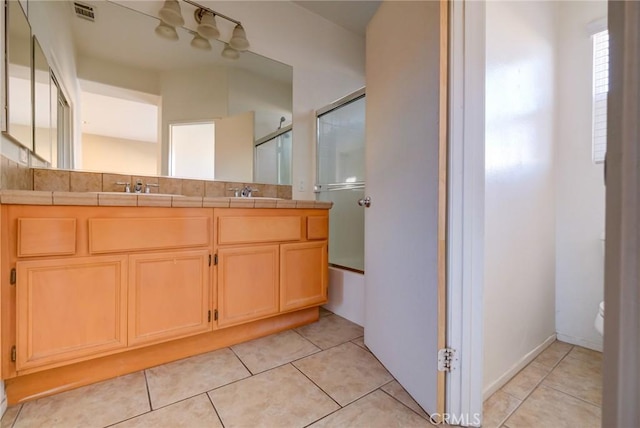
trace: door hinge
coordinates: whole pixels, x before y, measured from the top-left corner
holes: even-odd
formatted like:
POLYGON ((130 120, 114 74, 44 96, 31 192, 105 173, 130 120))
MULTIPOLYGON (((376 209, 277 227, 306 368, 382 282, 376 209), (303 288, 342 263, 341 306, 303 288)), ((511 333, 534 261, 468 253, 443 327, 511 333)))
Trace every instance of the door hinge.
POLYGON ((212 314, 211 310, 209 310, 208 313, 208 322, 211 322, 212 314))
POLYGON ((11 360, 12 362, 16 362, 17 356, 16 346, 12 346, 11 351, 11 360))
POLYGON ((10 283, 11 285, 15 285, 17 280, 17 273, 15 268, 12 268, 10 274, 10 283))
POLYGON ((209 266, 213 265, 212 264, 212 256, 213 255, 209 254, 208 263, 209 266))
POLYGON ((217 252, 214 256, 214 265, 218 265, 218 255, 217 252))
POLYGON ((451 348, 443 348, 438 351, 438 371, 450 372, 456 367, 458 359, 456 355, 456 350, 451 348))
POLYGON ((216 320, 217 322, 218 318, 218 311, 216 308, 214 311, 214 320, 216 320))

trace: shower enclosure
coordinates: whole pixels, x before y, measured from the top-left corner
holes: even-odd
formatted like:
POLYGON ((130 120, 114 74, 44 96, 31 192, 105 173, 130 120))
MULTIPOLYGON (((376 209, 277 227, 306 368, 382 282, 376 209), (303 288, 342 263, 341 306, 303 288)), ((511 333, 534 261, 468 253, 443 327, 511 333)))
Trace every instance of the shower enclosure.
POLYGON ((357 204, 358 200, 364 197, 365 177, 364 151, 365 131, 365 90, 361 89, 322 109, 317 111, 317 175, 315 189, 317 200, 334 202, 330 215, 329 262, 331 266, 364 273, 364 209, 357 204))
POLYGON ((281 184, 288 185, 292 184, 291 171, 292 135, 292 126, 290 125, 278 129, 278 130, 256 141, 254 152, 254 181, 258 183, 281 184))

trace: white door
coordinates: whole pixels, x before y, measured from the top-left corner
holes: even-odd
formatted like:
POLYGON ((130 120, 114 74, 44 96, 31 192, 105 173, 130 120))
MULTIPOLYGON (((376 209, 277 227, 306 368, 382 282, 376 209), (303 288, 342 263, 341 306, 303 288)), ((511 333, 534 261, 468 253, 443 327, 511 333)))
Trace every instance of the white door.
POLYGON ((366 193, 371 199, 371 206, 365 209, 365 343, 392 374, 430 415, 444 412, 444 376, 437 371, 437 354, 444 341, 444 276, 444 260, 443 189, 446 183, 442 166, 441 148, 444 140, 440 125, 446 123, 441 108, 442 97, 446 96, 446 81, 441 81, 441 34, 446 34, 446 28, 441 29, 441 2, 392 2, 383 2, 368 26, 366 41, 366 65, 367 87, 366 118, 366 193))

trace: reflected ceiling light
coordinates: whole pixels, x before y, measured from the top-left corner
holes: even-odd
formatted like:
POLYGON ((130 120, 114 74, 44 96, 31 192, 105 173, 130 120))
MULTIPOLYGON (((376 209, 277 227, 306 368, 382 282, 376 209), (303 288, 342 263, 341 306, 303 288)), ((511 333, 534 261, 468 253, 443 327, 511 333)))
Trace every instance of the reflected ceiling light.
MULTIPOLYGON (((221 53, 224 58, 231 59, 239 59, 240 52, 248 50, 250 45, 247 39, 245 30, 242 25, 241 22, 219 13, 192 0, 181 0, 196 8, 194 12, 194 18, 197 24, 194 32, 192 26, 185 27, 186 31, 193 33, 194 37, 191 42, 191 46, 198 49, 207 50, 212 50, 209 40, 220 38, 220 32, 217 27, 216 17, 226 20, 235 25, 230 40, 226 43, 221 53)), ((178 40, 178 35, 176 31, 176 27, 183 27, 185 24, 181 11, 180 0, 164 0, 163 6, 159 11, 158 15, 161 21, 155 30, 156 34, 161 37, 171 40, 178 40)))
POLYGON ((170 40, 178 40, 178 35, 175 28, 161 20, 160 23, 155 29, 155 33, 160 37, 170 40))
POLYGON ((222 57, 228 59, 235 60, 239 58, 240 54, 237 50, 234 49, 227 43, 226 42, 221 54, 222 57))
POLYGON ((190 44, 191 44, 192 47, 203 50, 210 50, 213 48, 208 40, 197 33, 195 33, 193 38, 190 44))
POLYGON ((238 51, 246 51, 249 47, 249 43, 246 37, 246 33, 244 29, 239 22, 235 27, 233 31, 232 36, 229 42, 229 46, 234 49, 238 51))
POLYGON ((163 7, 159 10, 159 17, 166 23, 174 27, 180 26, 184 26, 184 18, 182 17, 180 5, 178 0, 165 0, 163 7))
POLYGON ((211 12, 202 8, 198 8, 194 13, 195 21, 199 24, 196 29, 199 35, 206 39, 215 39, 219 37, 220 33, 216 25, 215 15, 211 12))

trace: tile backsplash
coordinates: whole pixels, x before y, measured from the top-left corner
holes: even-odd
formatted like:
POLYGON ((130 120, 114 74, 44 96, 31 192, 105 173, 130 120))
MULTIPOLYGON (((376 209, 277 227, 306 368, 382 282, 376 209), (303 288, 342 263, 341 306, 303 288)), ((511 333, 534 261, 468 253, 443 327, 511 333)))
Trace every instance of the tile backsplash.
POLYGON ((133 185, 138 179, 144 184, 150 183, 159 185, 150 188, 150 193, 174 194, 187 196, 210 197, 223 197, 234 196, 234 190, 228 190, 249 185, 258 190, 256 195, 266 197, 276 197, 284 199, 292 199, 292 186, 254 183, 245 183, 184 179, 168 177, 143 176, 63 170, 42 168, 30 168, 23 166, 0 155, 0 188, 4 190, 68 191, 75 192, 124 192, 124 186, 115 183, 120 182, 127 182, 133 185))

